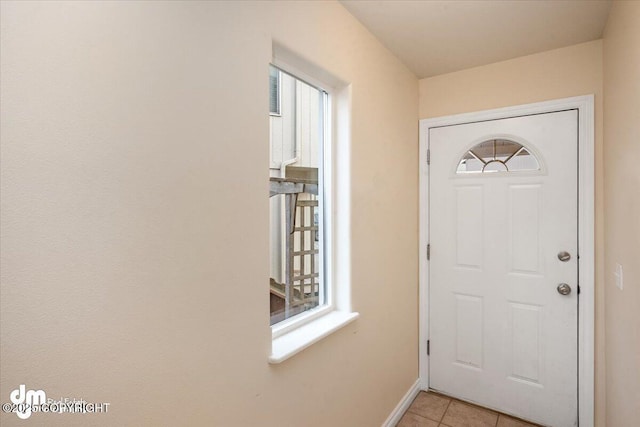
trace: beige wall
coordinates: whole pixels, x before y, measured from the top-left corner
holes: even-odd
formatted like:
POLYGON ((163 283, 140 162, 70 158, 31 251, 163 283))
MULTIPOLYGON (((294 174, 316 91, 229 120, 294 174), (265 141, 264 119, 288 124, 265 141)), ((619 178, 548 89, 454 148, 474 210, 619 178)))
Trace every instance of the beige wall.
POLYGON ((603 135, 602 41, 598 40, 479 67, 420 80, 420 118, 434 117, 589 94, 595 94, 595 122, 596 214, 596 420, 596 426, 604 426, 605 413, 604 352, 604 327, 603 230, 604 221, 603 208, 603 135))
POLYGON ((604 166, 605 174, 604 179, 606 220, 605 225, 605 252, 606 324, 606 377, 607 427, 625 427, 639 424, 640 414, 640 199, 640 177, 637 160, 640 156, 640 2, 621 2, 613 4, 604 34, 604 166), (614 270, 617 263, 623 266, 624 287, 622 291, 615 286, 614 270))
MULTIPOLYGON (((35 414, 28 425, 61 425, 362 426, 380 425, 417 377, 417 79, 337 3, 149 2, 3 2, 1 11, 2 173, 1 402, 20 382, 54 396, 112 403, 108 414, 82 417, 35 414), (352 85, 351 153, 352 304, 361 315, 357 321, 276 367, 267 363, 270 347, 268 291, 269 257, 267 181, 269 174, 268 65, 274 38, 352 85)), ((12 415, 1 414, 2 426, 27 425, 12 415)))

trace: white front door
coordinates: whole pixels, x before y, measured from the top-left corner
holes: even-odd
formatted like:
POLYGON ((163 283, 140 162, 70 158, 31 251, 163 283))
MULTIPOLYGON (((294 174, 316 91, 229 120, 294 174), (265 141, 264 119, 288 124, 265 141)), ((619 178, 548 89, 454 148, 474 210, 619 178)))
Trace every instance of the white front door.
POLYGON ((430 248, 429 289, 429 387, 444 393, 545 425, 560 427, 577 425, 578 266, 577 109, 558 112, 433 128, 429 129, 429 236, 430 248))

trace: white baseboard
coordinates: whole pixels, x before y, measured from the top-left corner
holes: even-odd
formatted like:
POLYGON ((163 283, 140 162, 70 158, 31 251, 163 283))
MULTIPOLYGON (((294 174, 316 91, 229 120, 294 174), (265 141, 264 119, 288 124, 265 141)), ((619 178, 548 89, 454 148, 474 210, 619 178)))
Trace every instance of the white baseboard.
POLYGON ((397 405, 386 420, 382 425, 382 427, 395 427, 420 391, 420 379, 418 379, 410 388, 397 405))

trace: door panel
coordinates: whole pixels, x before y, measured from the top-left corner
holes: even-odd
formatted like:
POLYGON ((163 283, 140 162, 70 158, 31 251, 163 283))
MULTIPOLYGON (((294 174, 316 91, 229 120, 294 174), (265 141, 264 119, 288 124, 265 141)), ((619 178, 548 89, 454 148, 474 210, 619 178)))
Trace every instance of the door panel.
MULTIPOLYGON (((474 123, 430 129, 429 144, 431 163, 429 169, 429 230, 431 253, 429 286, 430 340, 429 375, 431 388, 530 420, 555 427, 574 426, 577 420, 577 110, 474 123), (479 142, 491 140, 514 140, 536 156, 540 169, 529 171, 505 171, 490 173, 455 173, 461 158, 479 142), (556 288, 561 283, 566 283, 574 289, 569 295, 561 295, 556 288), (559 261, 557 254, 561 251, 568 251, 573 257, 567 262, 559 261)), ((506 165, 524 164, 527 159, 522 155, 506 165)), ((500 148, 493 144, 493 154, 498 160, 500 148)))

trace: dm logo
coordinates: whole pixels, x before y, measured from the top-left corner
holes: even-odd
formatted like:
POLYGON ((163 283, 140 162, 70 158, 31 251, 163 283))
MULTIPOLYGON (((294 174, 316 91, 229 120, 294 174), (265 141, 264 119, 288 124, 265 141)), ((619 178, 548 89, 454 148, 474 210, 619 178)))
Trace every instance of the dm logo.
POLYGON ((20 419, 27 419, 31 416, 34 405, 41 405, 46 403, 46 393, 42 390, 26 390, 25 384, 21 384, 18 389, 13 390, 10 394, 10 399, 12 403, 16 405, 17 409, 16 414, 20 419))

